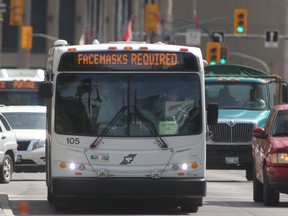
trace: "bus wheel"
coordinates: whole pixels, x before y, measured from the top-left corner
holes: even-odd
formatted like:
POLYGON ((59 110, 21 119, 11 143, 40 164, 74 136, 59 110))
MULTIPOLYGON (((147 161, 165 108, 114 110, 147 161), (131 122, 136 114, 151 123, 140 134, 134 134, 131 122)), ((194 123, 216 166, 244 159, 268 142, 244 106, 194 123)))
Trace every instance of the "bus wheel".
POLYGON ((0 183, 8 183, 10 182, 12 178, 13 168, 14 167, 13 162, 10 156, 9 155, 5 155, 3 161, 2 166, 0 168, 0 183))
POLYGON ((181 211, 184 213, 195 213, 197 212, 199 207, 195 202, 195 200, 191 199, 184 199, 186 200, 182 200, 180 204, 181 211))
POLYGON ((47 191, 47 199, 49 203, 53 203, 53 194, 51 190, 51 188, 52 187, 48 186, 47 191))

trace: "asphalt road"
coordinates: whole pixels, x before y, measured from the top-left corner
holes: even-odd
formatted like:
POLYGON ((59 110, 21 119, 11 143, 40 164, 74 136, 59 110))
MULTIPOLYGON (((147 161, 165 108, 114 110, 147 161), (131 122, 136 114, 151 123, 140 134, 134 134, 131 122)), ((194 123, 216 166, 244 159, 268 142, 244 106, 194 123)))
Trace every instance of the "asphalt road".
MULTIPOLYGON (((38 173, 34 174, 24 173, 14 173, 13 181, 6 185, 0 185, 0 201, 3 215, 63 215, 153 215, 185 215, 177 207, 168 207, 158 206, 157 203, 135 203, 132 201, 127 202, 107 203, 96 209, 97 204, 93 201, 78 203, 78 201, 71 203, 71 207, 70 211, 62 212, 56 212, 49 204, 46 199, 46 194, 45 173, 38 173)), ((232 216, 236 215, 247 216, 281 216, 287 214, 288 202, 288 196, 283 194, 280 198, 280 205, 277 207, 266 207, 260 203, 254 203, 252 199, 252 181, 246 180, 244 171, 228 170, 207 170, 207 177, 208 181, 207 186, 207 195, 204 199, 203 206, 199 208, 198 213, 193 215, 202 216, 213 216, 217 215, 222 216, 232 216)))

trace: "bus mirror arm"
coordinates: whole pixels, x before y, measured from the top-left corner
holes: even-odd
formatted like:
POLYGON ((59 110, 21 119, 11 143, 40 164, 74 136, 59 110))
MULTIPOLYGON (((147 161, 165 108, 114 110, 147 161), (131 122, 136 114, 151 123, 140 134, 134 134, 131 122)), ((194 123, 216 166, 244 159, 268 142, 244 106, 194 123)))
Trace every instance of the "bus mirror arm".
POLYGON ((287 82, 283 82, 282 85, 282 99, 284 103, 288 103, 288 87, 287 82))

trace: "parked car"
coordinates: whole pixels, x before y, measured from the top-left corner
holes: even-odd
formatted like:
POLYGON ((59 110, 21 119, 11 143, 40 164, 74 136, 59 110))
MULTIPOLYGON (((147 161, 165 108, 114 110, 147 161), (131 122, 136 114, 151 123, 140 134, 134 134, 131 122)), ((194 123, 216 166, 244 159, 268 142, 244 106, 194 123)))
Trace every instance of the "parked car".
POLYGON ((279 203, 279 193, 288 193, 288 104, 283 105, 278 105, 273 108, 268 118, 264 128, 257 128, 253 130, 254 141, 252 146, 253 164, 254 171, 253 174, 253 198, 255 202, 263 202, 265 206, 277 206, 279 203))
POLYGON ((16 135, 18 146, 18 155, 15 166, 15 172, 44 172, 46 167, 45 154, 46 125, 46 106, 0 106, 0 111, 8 121, 16 135))
POLYGON ((8 122, 2 114, 0 114, 0 137, 1 135, 0 144, 0 183, 9 183, 11 180, 14 169, 17 156, 17 142, 15 134, 12 130, 12 129, 8 122))

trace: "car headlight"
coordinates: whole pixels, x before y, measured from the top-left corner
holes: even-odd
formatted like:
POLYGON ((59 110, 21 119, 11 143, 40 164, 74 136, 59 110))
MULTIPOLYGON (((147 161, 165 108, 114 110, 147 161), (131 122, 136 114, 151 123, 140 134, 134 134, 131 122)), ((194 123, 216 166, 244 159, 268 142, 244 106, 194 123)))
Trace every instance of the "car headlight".
POLYGON ((273 153, 270 157, 270 162, 274 164, 288 164, 288 153, 273 153))
POLYGON ((45 147, 45 140, 33 140, 35 141, 31 141, 33 142, 32 147, 32 151, 37 149, 45 147))

